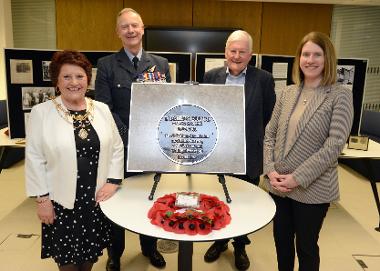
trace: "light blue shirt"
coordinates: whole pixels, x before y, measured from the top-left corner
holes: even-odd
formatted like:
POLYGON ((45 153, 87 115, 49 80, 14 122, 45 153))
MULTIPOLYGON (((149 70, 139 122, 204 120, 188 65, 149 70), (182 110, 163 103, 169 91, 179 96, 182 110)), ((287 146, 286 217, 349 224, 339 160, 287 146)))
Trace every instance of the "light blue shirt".
MULTIPOLYGON (((132 60, 135 56, 134 54, 133 56, 132 52, 131 54, 125 47, 124 50, 131 62, 133 63, 133 60, 132 60)), ((136 56, 137 57, 139 61, 141 60, 142 52, 142 48, 140 48, 140 50, 138 54, 136 56)))
POLYGON ((247 66, 239 75, 235 76, 231 74, 230 74, 228 66, 226 70, 227 76, 226 80, 225 85, 244 85, 245 83, 245 79, 247 68, 247 66))

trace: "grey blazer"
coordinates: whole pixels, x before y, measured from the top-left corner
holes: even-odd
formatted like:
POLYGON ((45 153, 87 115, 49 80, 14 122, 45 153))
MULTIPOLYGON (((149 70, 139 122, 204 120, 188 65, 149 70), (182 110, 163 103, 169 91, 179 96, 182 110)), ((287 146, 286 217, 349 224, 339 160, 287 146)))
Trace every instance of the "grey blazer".
MULTIPOLYGON (((248 65, 247 68, 244 88, 245 92, 245 118, 246 140, 246 175, 251 179, 258 177, 262 174, 263 166, 263 144, 265 127, 270 119, 275 102, 274 81, 272 75, 267 72, 248 65)), ((225 84, 227 75, 225 67, 220 67, 207 72, 204 77, 204 83, 221 84, 225 84)))
POLYGON ((286 196, 300 202, 314 204, 331 202, 339 199, 339 192, 337 166, 338 157, 344 147, 350 132, 353 120, 353 108, 352 91, 342 85, 335 84, 331 86, 318 88, 314 96, 308 105, 299 121, 288 152, 284 152, 289 119, 302 89, 294 85, 288 86, 282 91, 281 96, 277 101, 270 121, 266 129, 264 144, 264 175, 274 171, 285 174, 293 174, 299 186, 288 193, 280 193, 271 188, 267 175, 264 179, 264 186, 273 193, 282 196, 286 196))

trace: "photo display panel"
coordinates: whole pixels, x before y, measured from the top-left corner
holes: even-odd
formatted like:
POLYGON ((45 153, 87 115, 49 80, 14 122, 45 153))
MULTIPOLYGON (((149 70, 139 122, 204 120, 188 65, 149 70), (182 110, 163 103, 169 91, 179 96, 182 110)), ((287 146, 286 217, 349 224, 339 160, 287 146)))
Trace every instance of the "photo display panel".
MULTIPOLYGON (((5 48, 4 51, 6 68, 7 90, 8 116, 8 125, 11 138, 25 138, 25 128, 27 124, 28 116, 33 106, 47 100, 56 94, 51 82, 48 69, 52 56, 57 50, 20 49, 9 49, 5 48)), ((89 59, 93 66, 93 76, 96 76, 96 65, 99 58, 115 52, 102 52, 98 51, 94 52, 86 51, 81 52, 89 59)), ((90 85, 89 90, 94 89, 90 85)), ((88 92, 90 95, 95 93, 88 92)))
POLYGON ((337 81, 344 84, 348 85, 351 89, 353 93, 353 97, 354 115, 353 125, 351 131, 351 135, 357 135, 359 134, 361 118, 362 110, 364 95, 365 83, 368 61, 368 59, 357 59, 343 58, 339 58, 337 68, 337 81))
POLYGON ((133 172, 170 172, 203 173, 226 173, 245 174, 245 137, 244 90, 243 86, 231 85, 214 85, 202 84, 198 85, 178 84, 133 83, 130 110, 130 122, 128 142, 128 149, 127 170, 133 172))
MULTIPOLYGON (((360 127, 363 100, 368 59, 343 58, 339 58, 337 65, 337 82, 340 83, 345 84, 352 90, 353 94, 354 119, 350 135, 358 135, 360 127)), ((292 71, 294 59, 294 56, 260 55, 260 59, 261 69, 268 71, 274 76, 276 93, 282 89, 287 85, 293 84, 292 77, 292 71)))
POLYGON ((260 55, 260 68, 269 72, 272 73, 275 83, 275 87, 276 93, 287 85, 293 84, 292 77, 292 70, 293 66, 294 58, 293 56, 269 55, 260 55))

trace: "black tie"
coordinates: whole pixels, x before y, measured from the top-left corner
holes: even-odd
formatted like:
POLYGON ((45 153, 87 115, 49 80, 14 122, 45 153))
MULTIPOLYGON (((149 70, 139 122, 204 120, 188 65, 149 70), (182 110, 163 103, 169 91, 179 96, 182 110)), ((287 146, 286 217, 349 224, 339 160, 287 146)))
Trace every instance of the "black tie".
POLYGON ((138 66, 138 62, 139 60, 137 56, 136 56, 132 59, 134 67, 137 71, 138 66))

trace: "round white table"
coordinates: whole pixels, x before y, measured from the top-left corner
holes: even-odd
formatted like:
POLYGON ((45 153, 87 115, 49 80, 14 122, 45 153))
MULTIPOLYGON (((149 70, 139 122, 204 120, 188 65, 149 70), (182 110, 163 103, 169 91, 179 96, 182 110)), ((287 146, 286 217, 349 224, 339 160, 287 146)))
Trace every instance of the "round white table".
MULTIPOLYGON (((222 229, 213 231, 207 235, 197 235, 177 234, 166 231, 162 228, 152 224, 147 216, 148 212, 154 202, 148 199, 149 192, 153 184, 153 180, 154 174, 148 174, 131 177, 125 180, 120 190, 110 199, 100 204, 102 210, 108 218, 117 224, 133 232, 163 239, 179 240, 178 270, 192 270, 192 242, 207 241, 230 238, 251 233, 260 229, 268 224, 272 220, 276 210, 275 204, 270 195, 258 187, 249 183, 233 177, 225 176, 226 182, 232 201, 229 205, 232 219, 230 224, 222 229)), ((216 175, 200 174, 162 174, 161 179, 157 187, 155 194, 155 199, 164 195, 177 192, 196 192, 216 196, 225 202, 225 195, 216 175)))

